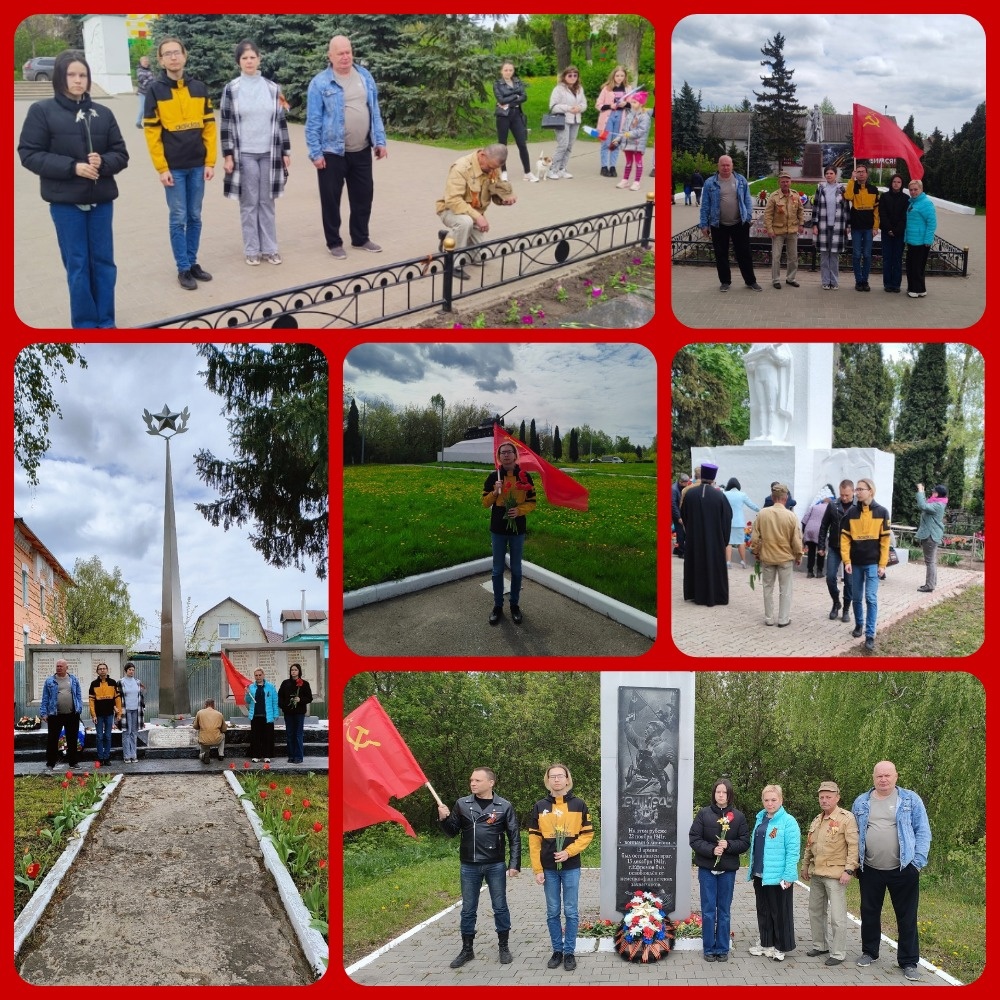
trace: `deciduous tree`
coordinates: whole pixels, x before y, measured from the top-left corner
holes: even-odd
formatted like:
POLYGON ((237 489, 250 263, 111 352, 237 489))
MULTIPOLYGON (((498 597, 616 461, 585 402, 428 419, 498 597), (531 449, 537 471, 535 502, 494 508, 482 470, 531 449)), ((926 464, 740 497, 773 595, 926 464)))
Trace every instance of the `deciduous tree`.
POLYGON ((146 622, 131 608, 128 585, 117 566, 110 573, 104 568, 98 555, 88 559, 76 559, 72 573, 75 585, 61 590, 53 609, 51 620, 55 642, 63 644, 99 645, 121 645, 130 651, 141 638, 146 622))

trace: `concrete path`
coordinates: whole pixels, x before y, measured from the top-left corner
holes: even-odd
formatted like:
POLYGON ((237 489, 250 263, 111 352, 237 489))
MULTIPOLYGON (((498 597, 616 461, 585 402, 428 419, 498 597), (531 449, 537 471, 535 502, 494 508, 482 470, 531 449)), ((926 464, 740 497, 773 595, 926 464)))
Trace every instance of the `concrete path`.
MULTIPOLYGON (((671 560, 671 626, 673 639, 682 652, 695 656, 765 657, 770 658, 838 656, 863 644, 863 639, 852 638, 853 618, 847 623, 828 620, 832 602, 824 579, 810 579, 800 570, 794 573, 792 608, 789 627, 781 629, 764 626, 761 580, 752 591, 748 585, 749 570, 730 569, 729 605, 713 607, 698 606, 683 600, 683 560, 675 555, 671 560)), ((983 573, 938 566, 938 588, 932 593, 921 593, 916 589, 925 582, 925 567, 921 564, 907 564, 888 568, 886 581, 880 584, 878 596, 878 628, 882 629, 916 611, 932 606, 974 584, 982 584, 983 573)))
POLYGON ((128 776, 101 812, 67 877, 23 950, 17 964, 20 977, 32 985, 91 986, 308 985, 315 979, 301 950, 272 877, 263 867, 260 847, 241 806, 221 774, 200 779, 162 776, 128 776))
MULTIPOLYGON (((757 937, 754 894, 743 869, 738 873, 732 909, 733 946, 727 963, 706 963, 699 942, 687 940, 664 960, 648 966, 628 962, 612 951, 584 952, 589 940, 580 938, 576 973, 545 968, 551 953, 546 927, 543 891, 528 871, 507 882, 507 896, 514 924, 509 941, 514 957, 512 965, 500 966, 488 892, 481 897, 474 960, 459 970, 449 970, 449 963, 460 950, 459 903, 370 961, 363 958, 347 969, 351 980, 364 986, 453 986, 476 990, 497 986, 625 986, 658 985, 739 987, 748 986, 809 986, 845 988, 880 985, 908 985, 895 962, 895 948, 884 941, 878 963, 864 970, 854 965, 860 954, 860 927, 852 922, 848 929, 847 959, 840 967, 826 968, 823 957, 805 957, 811 946, 808 915, 808 888, 799 883, 793 888, 797 947, 782 963, 748 954, 747 948, 757 937)), ((580 909, 581 920, 598 919, 600 869, 584 869, 581 880, 580 909)), ((949 985, 927 966, 922 971, 924 985, 949 985)), ((691 911, 700 911, 697 876, 692 877, 691 911)), ((458 868, 456 859, 455 882, 457 892, 458 868)))
MULTIPOLYGON (((120 328, 153 322, 198 309, 388 265, 436 251, 439 222, 434 210, 451 163, 466 151, 389 141, 389 159, 374 163, 375 191, 370 237, 385 248, 380 255, 347 248, 348 258, 339 262, 329 256, 323 236, 315 171, 307 156, 302 124, 290 124, 292 165, 285 195, 277 201, 277 229, 283 265, 246 266, 240 236, 238 202, 223 198, 221 163, 205 194, 200 262, 215 278, 190 292, 179 287, 169 245, 165 197, 140 130, 134 128, 134 97, 99 101, 112 109, 122 129, 130 155, 129 167, 117 176, 120 194, 115 204, 115 257, 118 268, 117 318, 120 328)), ((68 291, 48 207, 39 196, 39 178, 22 167, 15 148, 30 101, 13 101, 14 168, 14 307, 26 326, 64 329, 69 323, 68 291)), ((515 206, 490 208, 491 239, 614 209, 640 205, 655 182, 645 175, 640 192, 620 191, 612 180, 599 176, 599 144, 582 136, 576 141, 570 163, 573 180, 525 184, 514 145, 509 163, 518 201, 515 206)), ((533 161, 541 150, 554 151, 552 133, 536 129, 529 137, 529 151, 533 161)), ((482 306, 504 297, 503 287, 481 299, 482 306)), ((345 239, 348 213, 346 193, 343 200, 345 239)), ((533 279, 543 283, 552 274, 533 279)), ((462 308, 480 299, 468 298, 462 308)))
MULTIPOLYGON (((938 208, 937 234, 957 247, 969 247, 969 277, 928 277, 926 298, 910 299, 903 293, 887 295, 882 288, 881 273, 872 275, 870 293, 855 292, 852 271, 841 268, 840 291, 823 291, 819 271, 799 269, 800 288, 772 289, 770 265, 754 267, 762 292, 747 291, 737 268, 733 264, 733 284, 729 293, 721 294, 715 266, 672 265, 671 270, 671 300, 674 316, 687 327, 704 328, 881 330, 904 329, 964 329, 979 321, 985 310, 986 265, 986 216, 961 215, 938 208)), ((699 208, 674 204, 671 209, 670 232, 676 234, 698 224, 699 208)))

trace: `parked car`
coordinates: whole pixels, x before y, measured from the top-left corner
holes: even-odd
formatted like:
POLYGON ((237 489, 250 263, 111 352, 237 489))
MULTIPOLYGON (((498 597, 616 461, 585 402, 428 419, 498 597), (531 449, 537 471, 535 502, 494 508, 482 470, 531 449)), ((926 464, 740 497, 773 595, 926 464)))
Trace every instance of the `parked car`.
POLYGON ((590 464, 598 464, 602 463, 607 464, 624 464, 624 460, 618 456, 604 456, 590 460, 590 464))
POLYGON ((51 81, 54 69, 55 57, 47 56, 33 58, 24 63, 22 69, 22 73, 24 81, 51 81))

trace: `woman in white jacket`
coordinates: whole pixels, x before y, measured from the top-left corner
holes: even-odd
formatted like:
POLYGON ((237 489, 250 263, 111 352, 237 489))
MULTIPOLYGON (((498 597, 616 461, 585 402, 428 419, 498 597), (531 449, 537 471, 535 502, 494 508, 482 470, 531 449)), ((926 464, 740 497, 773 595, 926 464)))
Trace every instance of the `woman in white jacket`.
POLYGON ((587 100, 580 82, 578 68, 570 64, 559 75, 558 82, 550 95, 549 110, 553 113, 563 113, 565 117, 565 128, 556 131, 557 144, 551 168, 548 174, 548 180, 563 179, 570 179, 573 175, 567 171, 568 160, 582 121, 582 113, 587 109, 587 100))

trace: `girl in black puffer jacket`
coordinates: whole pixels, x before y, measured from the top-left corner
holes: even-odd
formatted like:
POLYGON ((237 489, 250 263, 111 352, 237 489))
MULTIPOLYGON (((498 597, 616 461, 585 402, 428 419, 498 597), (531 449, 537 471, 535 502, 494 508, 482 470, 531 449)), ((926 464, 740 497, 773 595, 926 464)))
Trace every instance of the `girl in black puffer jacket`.
POLYGON ((41 198, 49 203, 69 287, 71 322, 72 328, 113 328, 115 324, 115 287, 117 275, 113 252, 113 200, 119 195, 114 175, 127 167, 129 155, 112 111, 93 103, 89 94, 91 83, 90 68, 81 52, 67 49, 56 58, 53 74, 54 98, 31 105, 20 135, 18 150, 22 165, 41 177, 41 198))

